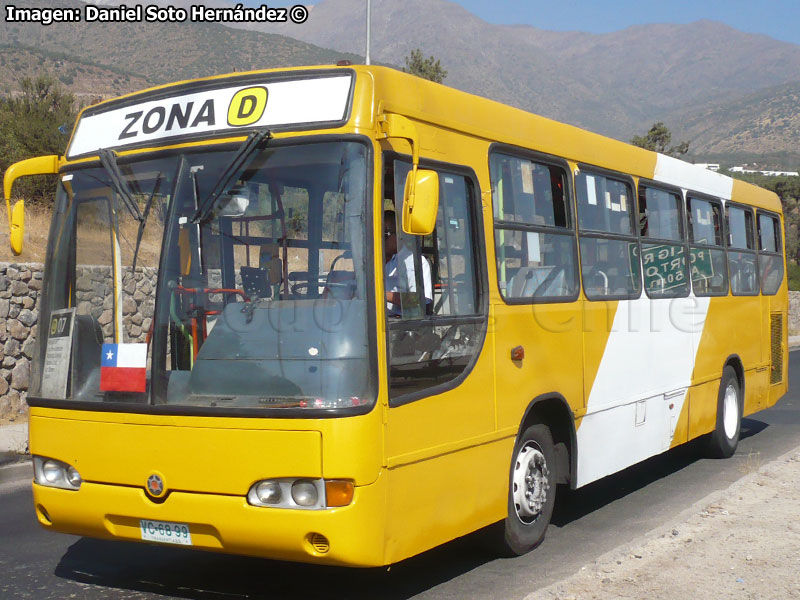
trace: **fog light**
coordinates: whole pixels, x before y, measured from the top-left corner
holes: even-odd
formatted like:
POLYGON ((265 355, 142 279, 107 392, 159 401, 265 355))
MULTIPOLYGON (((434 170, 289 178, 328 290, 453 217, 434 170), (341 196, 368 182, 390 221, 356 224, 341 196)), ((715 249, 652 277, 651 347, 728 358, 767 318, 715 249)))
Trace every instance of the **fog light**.
POLYGON ((266 481, 259 484, 256 488, 256 495, 259 501, 265 504, 278 504, 281 502, 282 496, 281 488, 279 483, 274 481, 266 481))
POLYGON ((63 475, 63 470, 61 465, 55 461, 52 460, 48 460, 43 463, 42 470, 45 480, 50 483, 56 483, 63 475))
POLYGON ((318 497, 317 489, 313 482, 306 480, 298 480, 292 485, 291 492, 292 498, 297 505, 306 507, 313 506, 317 503, 318 497))

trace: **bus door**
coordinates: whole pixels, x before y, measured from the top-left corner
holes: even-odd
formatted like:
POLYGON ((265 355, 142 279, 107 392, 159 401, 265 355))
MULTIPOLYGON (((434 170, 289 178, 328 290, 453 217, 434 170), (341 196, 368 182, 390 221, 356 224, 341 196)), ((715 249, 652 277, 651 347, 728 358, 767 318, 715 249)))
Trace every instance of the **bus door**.
POLYGON ((485 515, 492 503, 491 494, 468 494, 451 503, 453 490, 479 485, 485 490, 505 489, 506 469, 494 470, 486 454, 496 450, 485 442, 495 429, 495 407, 493 383, 493 362, 483 349, 486 336, 488 307, 481 222, 481 203, 476 181, 464 170, 438 170, 440 194, 437 221, 431 236, 404 235, 401 225, 403 190, 410 164, 387 157, 384 178, 384 234, 383 238, 388 400, 385 451, 389 472, 389 528, 397 528, 397 536, 387 531, 387 540, 402 539, 407 546, 387 549, 392 556, 408 555, 412 548, 430 547, 430 539, 445 541, 448 535, 460 535, 454 525, 461 517, 485 515), (438 523, 432 530, 420 530, 418 540, 407 532, 422 524, 438 523))

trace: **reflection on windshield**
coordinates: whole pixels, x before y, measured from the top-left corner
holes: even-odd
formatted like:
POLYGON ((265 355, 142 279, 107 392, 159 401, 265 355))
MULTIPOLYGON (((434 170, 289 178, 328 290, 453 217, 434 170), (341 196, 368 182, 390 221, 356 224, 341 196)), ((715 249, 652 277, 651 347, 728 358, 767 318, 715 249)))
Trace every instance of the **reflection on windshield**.
MULTIPOLYGON (((125 186, 113 183, 106 170, 97 168, 75 171, 62 180, 48 287, 48 310, 75 316, 68 384, 41 386, 42 395, 84 401, 149 403, 209 407, 252 407, 335 408, 371 403, 365 264, 366 149, 360 144, 339 142, 265 148, 203 210, 205 218, 196 221, 200 199, 209 198, 234 152, 201 152, 138 162, 118 162, 125 186), (120 187, 128 188, 142 218, 138 221, 117 196, 120 187), (147 369, 147 392, 140 391, 133 385, 135 369, 147 369)), ((59 372, 54 343, 44 340, 40 362, 59 372)))

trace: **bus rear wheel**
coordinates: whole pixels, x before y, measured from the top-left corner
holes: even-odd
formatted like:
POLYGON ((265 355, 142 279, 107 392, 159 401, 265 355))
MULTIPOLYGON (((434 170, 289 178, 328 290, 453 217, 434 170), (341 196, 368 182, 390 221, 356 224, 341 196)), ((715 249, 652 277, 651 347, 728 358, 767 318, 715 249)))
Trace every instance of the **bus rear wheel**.
POLYGON ((740 435, 741 421, 743 410, 743 400, 740 385, 735 370, 730 366, 726 366, 723 371, 718 396, 718 402, 716 424, 715 430, 711 433, 708 439, 708 451, 711 456, 717 458, 727 458, 733 455, 737 447, 740 435))
POLYGON ((504 554, 514 556, 523 554, 537 547, 543 540, 552 515, 556 494, 556 455, 551 433, 548 427, 542 424, 535 424, 525 429, 518 439, 514 449, 509 479, 508 514, 504 522, 502 548, 504 554))

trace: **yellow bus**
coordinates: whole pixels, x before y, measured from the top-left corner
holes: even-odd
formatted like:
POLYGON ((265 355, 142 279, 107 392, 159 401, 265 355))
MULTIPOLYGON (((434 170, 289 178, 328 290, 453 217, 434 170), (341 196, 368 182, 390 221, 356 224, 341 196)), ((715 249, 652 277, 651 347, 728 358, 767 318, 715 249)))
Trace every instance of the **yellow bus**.
MULTIPOLYGON (((346 65, 239 73, 158 87, 89 107, 80 114, 65 156, 33 158, 10 167, 4 178, 6 200, 16 177, 55 172, 59 181, 48 245, 36 358, 29 398, 35 515, 46 529, 99 538, 185 545, 205 550, 324 564, 386 566, 487 526, 505 553, 522 554, 543 541, 560 484, 577 488, 703 435, 710 453, 725 458, 736 450, 742 417, 772 405, 787 391, 787 297, 781 204, 773 193, 679 161, 383 67, 346 65)), ((22 207, 8 205, 15 249, 22 244, 22 207)))

